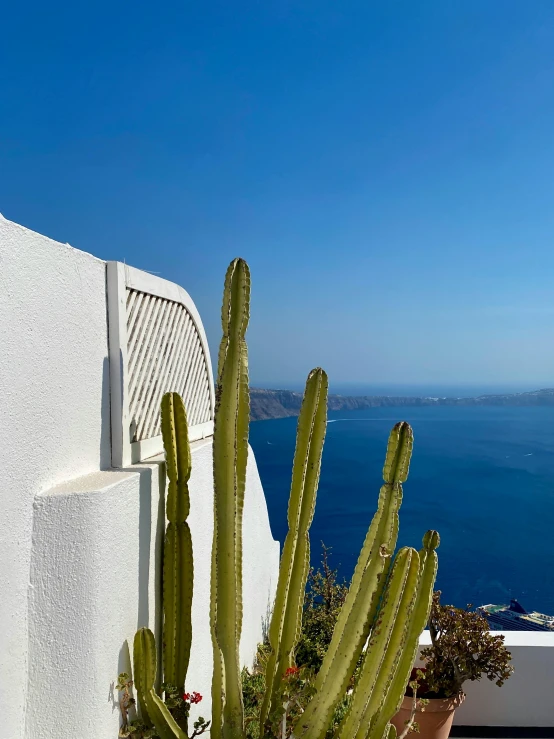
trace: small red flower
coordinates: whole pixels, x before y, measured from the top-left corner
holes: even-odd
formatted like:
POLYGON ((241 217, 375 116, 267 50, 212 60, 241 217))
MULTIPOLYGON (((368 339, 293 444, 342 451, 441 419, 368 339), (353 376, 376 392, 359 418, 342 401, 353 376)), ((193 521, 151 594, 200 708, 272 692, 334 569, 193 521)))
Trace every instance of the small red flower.
POLYGON ((285 673, 285 677, 290 677, 296 675, 301 671, 298 667, 288 667, 285 673))
POLYGON ((193 692, 190 698, 190 700, 191 704, 195 704, 199 703, 202 699, 203 698, 201 694, 197 692, 193 692))
POLYGON ((188 693, 184 693, 183 696, 183 700, 187 702, 188 702, 190 698, 190 694, 188 693))

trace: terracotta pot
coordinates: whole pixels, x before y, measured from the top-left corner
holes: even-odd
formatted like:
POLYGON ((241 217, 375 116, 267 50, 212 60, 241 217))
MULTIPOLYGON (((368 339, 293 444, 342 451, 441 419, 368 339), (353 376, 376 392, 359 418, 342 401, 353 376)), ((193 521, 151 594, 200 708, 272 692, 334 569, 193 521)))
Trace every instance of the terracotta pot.
MULTIPOLYGON (((465 695, 461 695, 445 699, 430 699, 423 711, 417 711, 415 719, 419 726, 419 734, 412 733, 410 736, 416 739, 448 739, 456 708, 463 702, 465 695)), ((391 722, 396 727, 398 736, 405 730, 406 722, 410 720, 412 707, 412 698, 406 695, 398 713, 392 718, 391 722)))

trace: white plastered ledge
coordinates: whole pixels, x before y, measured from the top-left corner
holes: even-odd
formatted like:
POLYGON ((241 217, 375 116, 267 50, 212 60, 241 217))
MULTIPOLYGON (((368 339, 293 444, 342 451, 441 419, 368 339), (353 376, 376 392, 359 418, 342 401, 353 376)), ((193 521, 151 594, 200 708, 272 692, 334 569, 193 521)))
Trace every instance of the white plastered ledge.
POLYGON ((131 471, 97 472, 53 488, 35 498, 29 602, 29 651, 28 700, 24 735, 32 739, 117 737, 119 716, 111 686, 120 671, 130 669, 126 641, 131 645, 135 630, 141 626, 159 627, 160 609, 155 597, 159 586, 163 521, 159 495, 160 465, 153 464, 131 471))
MULTIPOLYGON (((456 710, 454 724, 464 726, 537 727, 554 727, 554 700, 551 695, 554 677, 554 634, 535 632, 508 632, 493 632, 504 634, 506 646, 512 654, 513 674, 501 688, 484 677, 479 681, 465 683, 464 687, 467 697, 464 703, 456 710)), ((420 646, 424 647, 430 644, 430 633, 425 630, 420 641, 420 646)))
MULTIPOLYGON (((96 472, 56 486, 35 498, 29 608, 29 657, 28 702, 25 735, 29 739, 89 739, 93 737, 112 739, 117 735, 119 714, 111 687, 120 671, 131 671, 128 650, 137 627, 148 626, 159 634, 161 613, 159 600, 162 544, 165 527, 164 504, 165 466, 161 457, 123 470, 96 472)), ((213 474, 212 439, 192 443, 192 472, 189 484, 191 507, 189 518, 194 554, 193 640, 187 687, 205 696, 193 717, 210 715, 212 648, 209 626, 211 552, 213 525, 213 474)), ((240 654, 243 665, 251 665, 257 646, 263 637, 264 622, 272 605, 278 575, 279 545, 271 536, 265 500, 253 453, 249 453, 244 514, 244 615, 240 654)))

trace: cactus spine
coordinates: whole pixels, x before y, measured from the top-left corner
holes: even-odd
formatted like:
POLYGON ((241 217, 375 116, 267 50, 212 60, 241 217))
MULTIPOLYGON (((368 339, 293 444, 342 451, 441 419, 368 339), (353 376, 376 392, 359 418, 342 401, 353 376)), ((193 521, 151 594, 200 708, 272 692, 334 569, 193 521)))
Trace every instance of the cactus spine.
POLYGON ((163 656, 164 682, 183 688, 189 663, 192 635, 191 613, 193 589, 193 556, 190 530, 186 520, 190 510, 188 483, 191 471, 191 460, 186 413, 182 399, 177 393, 171 392, 164 394, 161 405, 161 426, 166 458, 166 471, 169 482, 168 486, 166 510, 168 522, 165 539, 163 566, 163 610, 164 614, 163 637, 163 656))
POLYGON ((309 565, 310 548, 308 531, 312 521, 319 477, 323 445, 326 427, 328 380, 325 372, 318 368, 311 371, 308 377, 298 422, 288 514, 289 529, 285 541, 282 554, 275 602, 269 632, 271 651, 266 670, 266 690, 260 716, 261 737, 268 715, 275 706, 279 687, 286 670, 294 661, 294 652, 299 638, 302 618, 302 607, 309 565))
POLYGON ((214 533, 212 553, 212 578, 211 613, 214 656, 214 675, 212 685, 212 739, 236 739, 244 734, 244 715, 240 674, 239 647, 242 625, 242 521, 248 448, 249 402, 248 381, 248 364, 245 334, 249 319, 250 275, 248 267, 244 260, 236 259, 229 266, 225 280, 222 314, 223 334, 219 350, 213 452, 214 478, 214 533))

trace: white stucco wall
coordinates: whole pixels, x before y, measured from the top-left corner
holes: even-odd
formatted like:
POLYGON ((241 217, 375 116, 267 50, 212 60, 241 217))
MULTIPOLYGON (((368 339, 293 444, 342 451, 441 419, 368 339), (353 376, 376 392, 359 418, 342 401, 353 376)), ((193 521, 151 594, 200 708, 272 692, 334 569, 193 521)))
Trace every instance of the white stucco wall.
POLYGON ((2 530, 0 537, 0 710, 3 739, 22 737, 27 675, 27 600, 29 588, 34 497, 62 481, 98 470, 110 457, 105 278, 105 263, 85 253, 53 241, 0 217, 0 293, 2 297, 0 316, 0 382, 1 394, 0 449, 2 530))
POLYGON ((156 530, 159 467, 155 465, 136 472, 103 471, 63 484, 37 497, 34 506, 33 547, 30 581, 29 616, 29 673, 25 736, 34 739, 52 739, 56 737, 116 737, 118 724, 117 695, 111 696, 110 687, 120 670, 128 669, 125 639, 131 639, 137 626, 150 625, 154 628, 156 609, 155 598, 157 574, 155 551, 160 552, 161 537, 156 530))
MULTIPOLYGON (((163 462, 155 460, 123 470, 110 470, 110 412, 105 263, 0 218, 0 286, 4 300, 1 322, 0 385, 3 396, 0 429, 2 484, 0 495, 3 525, 0 540, 0 704, 2 739, 115 739, 120 718, 111 687, 119 671, 129 670, 127 647, 139 625, 159 629, 159 560, 164 528, 163 516, 165 477, 163 462)), ((213 507, 211 439, 194 443, 190 519, 195 559, 194 630, 189 687, 205 695, 200 712, 208 717, 212 655, 208 614, 213 507)), ((241 654, 244 664, 251 663, 276 583, 279 546, 271 537, 265 500, 253 455, 250 451, 244 513, 244 621, 241 654)))
MULTIPOLYGON (((479 681, 465 683, 466 701, 456 710, 454 724, 462 726, 539 727, 554 727, 554 702, 552 698, 552 688, 554 677, 554 634, 538 632, 494 632, 504 634, 506 646, 512 654, 512 664, 515 672, 501 688, 484 677, 479 681)), ((424 632, 420 641, 420 646, 428 646, 430 642, 429 632, 424 632)))
MULTIPOLYGON (((29 691, 25 735, 31 739, 117 737, 119 714, 111 687, 120 671, 132 672, 129 660, 134 633, 139 626, 148 626, 159 633, 160 621, 160 555, 165 525, 164 512, 165 479, 163 462, 133 466, 130 470, 97 472, 57 486, 35 499, 29 613, 29 691)), ((191 504, 190 521, 194 554, 193 641, 187 689, 198 691, 205 697, 193 716, 210 716, 212 646, 209 629, 209 590, 213 516, 211 439, 192 444, 191 504)), ((249 458, 244 526, 246 532, 244 554, 244 621, 241 655, 244 664, 249 664, 262 635, 262 620, 273 596, 279 547, 271 538, 265 501, 252 453, 249 458)))

